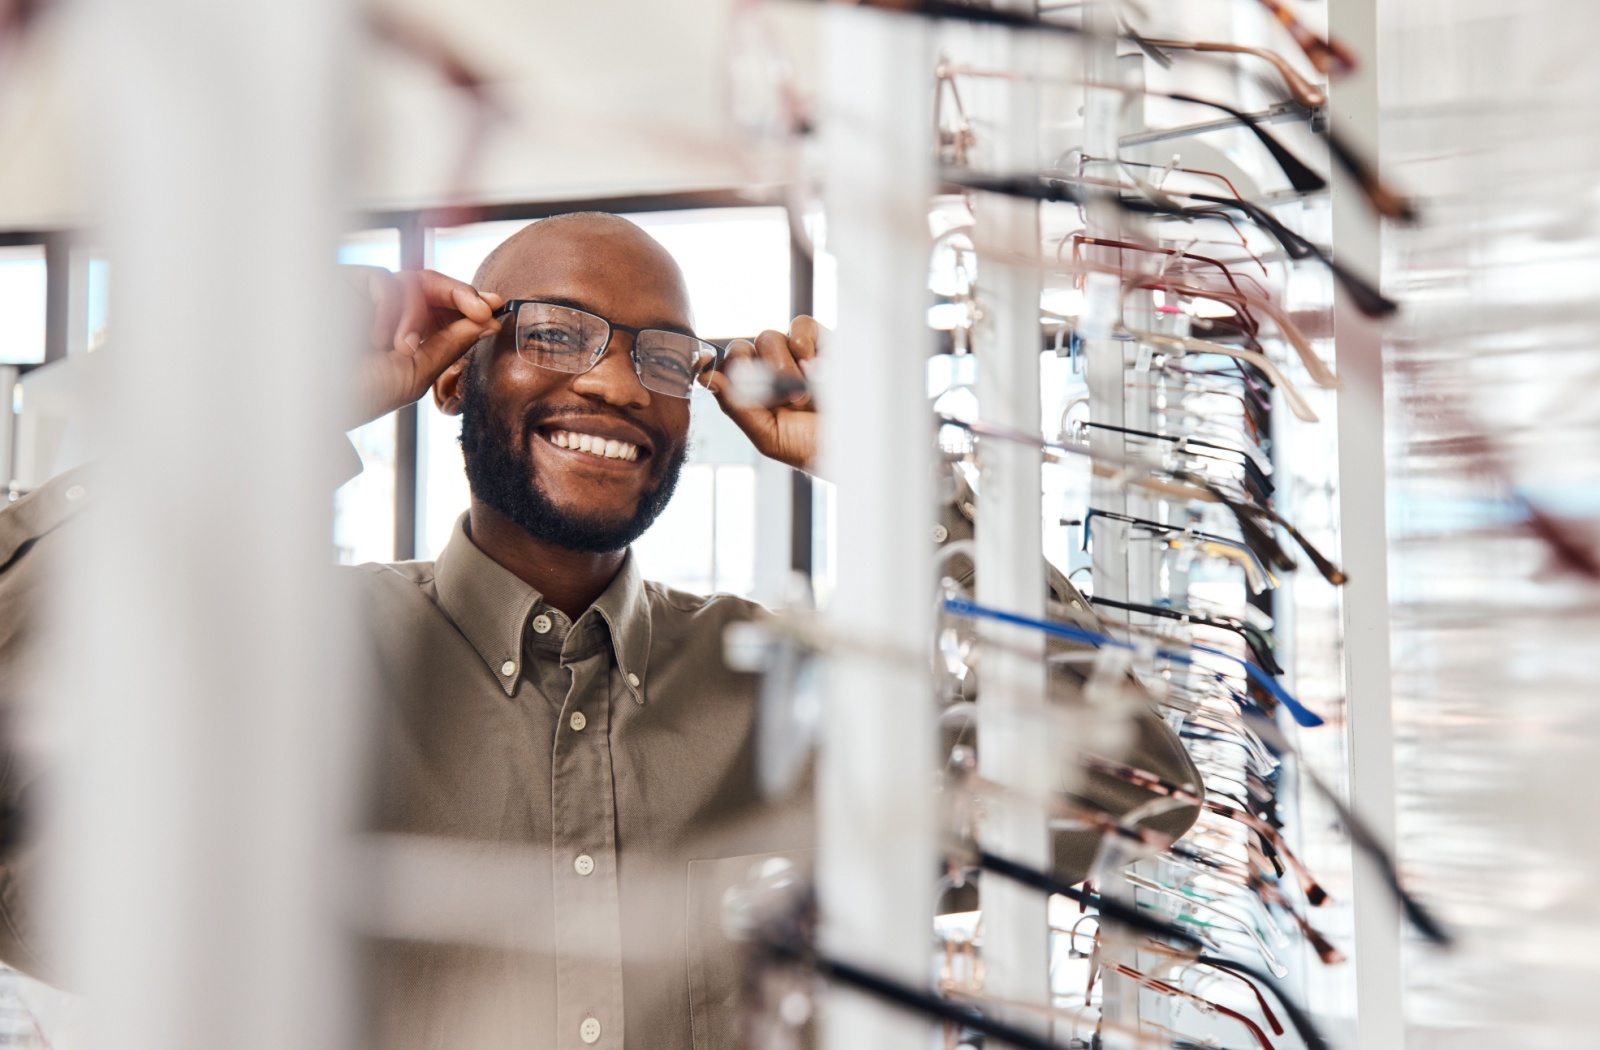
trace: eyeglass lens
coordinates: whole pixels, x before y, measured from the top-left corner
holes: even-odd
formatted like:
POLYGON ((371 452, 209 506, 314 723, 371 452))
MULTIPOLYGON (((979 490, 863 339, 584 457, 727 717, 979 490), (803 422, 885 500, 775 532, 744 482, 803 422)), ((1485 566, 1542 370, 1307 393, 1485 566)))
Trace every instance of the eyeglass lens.
MULTIPOLYGON (((603 318, 577 309, 549 303, 525 302, 518 307, 515 329, 515 344, 518 355, 526 362, 542 368, 574 374, 586 373, 598 363, 608 347, 613 327, 603 318)), ((695 381, 717 357, 714 347, 694 337, 658 329, 642 329, 635 333, 633 359, 636 373, 645 389, 671 396, 688 398, 693 390, 695 381)))

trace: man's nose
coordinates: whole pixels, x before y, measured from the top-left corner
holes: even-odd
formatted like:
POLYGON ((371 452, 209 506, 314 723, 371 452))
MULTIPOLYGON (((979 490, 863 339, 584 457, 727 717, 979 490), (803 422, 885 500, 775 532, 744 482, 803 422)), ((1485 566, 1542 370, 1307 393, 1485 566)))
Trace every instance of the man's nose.
POLYGON ((634 335, 616 330, 599 362, 590 370, 575 377, 571 386, 575 392, 588 396, 597 397, 609 404, 621 407, 644 407, 650 403, 651 395, 641 383, 636 372, 632 356, 634 335))

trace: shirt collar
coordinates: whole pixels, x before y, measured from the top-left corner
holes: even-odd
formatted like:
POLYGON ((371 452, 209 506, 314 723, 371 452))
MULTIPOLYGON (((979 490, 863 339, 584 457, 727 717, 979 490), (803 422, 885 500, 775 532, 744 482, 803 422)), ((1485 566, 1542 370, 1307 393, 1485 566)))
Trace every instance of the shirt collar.
MULTIPOLYGON (((481 551, 466 534, 467 513, 463 513, 456 521, 447 544, 435 562, 435 582, 440 606, 467 639, 508 696, 513 695, 521 675, 524 653, 523 640, 534 613, 545 605, 539 592, 481 551)), ((605 622, 624 683, 638 704, 645 700, 651 631, 648 594, 630 548, 618 574, 583 616, 596 615, 605 622)))

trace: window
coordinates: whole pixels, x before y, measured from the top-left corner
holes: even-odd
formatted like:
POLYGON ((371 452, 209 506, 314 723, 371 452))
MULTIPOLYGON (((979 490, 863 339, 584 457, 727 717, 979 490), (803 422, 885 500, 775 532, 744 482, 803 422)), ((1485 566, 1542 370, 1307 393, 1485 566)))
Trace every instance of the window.
MULTIPOLYGON (((392 413, 349 432, 349 436, 361 457, 363 471, 340 487, 335 494, 334 541, 340 563, 347 564, 391 560, 394 553, 396 465, 396 420, 392 413)), ((399 230, 393 228, 362 231, 347 235, 338 252, 339 263, 378 266, 393 271, 400 268, 399 230)))
POLYGON ((46 266, 44 245, 0 246, 0 364, 36 364, 44 361, 46 350, 46 266))

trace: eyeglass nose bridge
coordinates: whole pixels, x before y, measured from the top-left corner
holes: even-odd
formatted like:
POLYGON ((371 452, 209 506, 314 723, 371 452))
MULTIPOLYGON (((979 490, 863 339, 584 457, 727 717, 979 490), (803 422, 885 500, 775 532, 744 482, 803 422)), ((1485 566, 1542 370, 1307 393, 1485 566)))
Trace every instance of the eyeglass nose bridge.
POLYGON ((638 354, 638 336, 644 329, 630 326, 606 320, 607 332, 605 340, 594 354, 583 375, 597 368, 610 352, 611 348, 619 333, 626 333, 631 340, 627 354, 635 381, 649 393, 655 393, 643 384, 643 366, 638 354))

